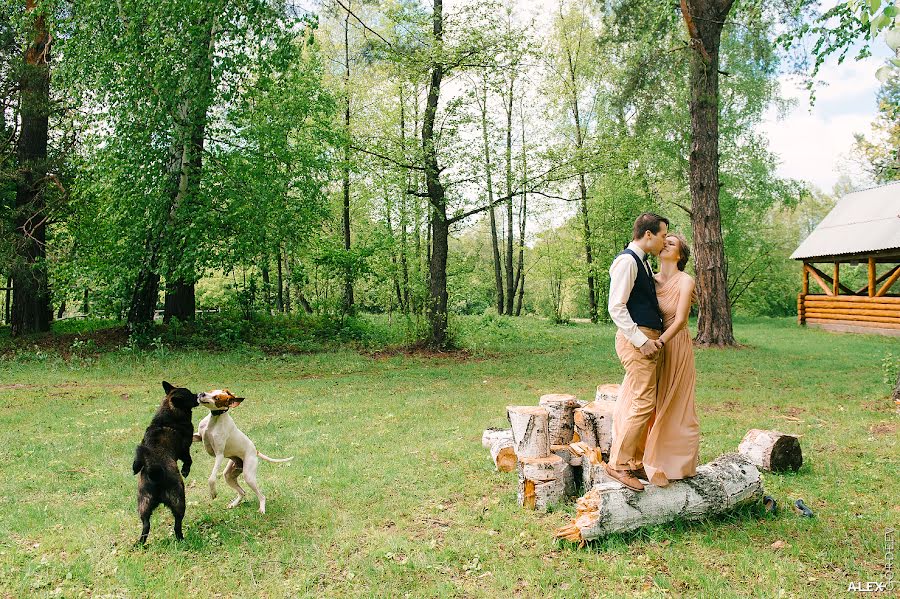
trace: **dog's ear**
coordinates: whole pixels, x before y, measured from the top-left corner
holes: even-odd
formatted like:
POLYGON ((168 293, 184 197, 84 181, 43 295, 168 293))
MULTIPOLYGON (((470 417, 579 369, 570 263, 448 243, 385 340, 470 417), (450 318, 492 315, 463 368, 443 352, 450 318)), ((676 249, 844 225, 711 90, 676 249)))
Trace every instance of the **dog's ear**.
POLYGON ((243 402, 245 398, 241 397, 232 397, 234 398, 230 398, 228 407, 233 408, 238 406, 243 402))
POLYGON ((164 390, 167 395, 173 390, 175 389, 175 387, 166 381, 162 381, 162 386, 164 390))

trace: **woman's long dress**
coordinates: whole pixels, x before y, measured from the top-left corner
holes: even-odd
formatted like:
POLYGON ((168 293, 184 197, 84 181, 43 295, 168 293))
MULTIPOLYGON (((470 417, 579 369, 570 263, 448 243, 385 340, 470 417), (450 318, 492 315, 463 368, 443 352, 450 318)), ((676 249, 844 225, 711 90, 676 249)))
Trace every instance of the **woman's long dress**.
MULTIPOLYGON (((648 434, 643 462, 650 484, 664 487, 670 481, 695 475, 699 459, 699 445, 700 429, 695 407, 695 390, 696 374, 692 340, 686 323, 665 343, 664 356, 658 371, 657 404, 656 417, 648 434)), ((681 279, 690 275, 680 272, 662 284, 656 283, 658 303, 663 317, 664 329, 668 329, 675 319, 681 279)))
MULTIPOLYGON (((658 365, 657 406, 644 443, 643 466, 650 483, 657 486, 666 486, 670 481, 695 475, 699 456, 699 423, 696 415, 694 396, 696 375, 692 341, 686 324, 666 343, 658 365)), ((664 328, 668 329, 675 319, 681 278, 690 275, 680 272, 664 284, 656 283, 658 303, 663 316, 664 328)), ((623 415, 628 413, 628 405, 617 406, 613 427, 613 436, 621 429, 623 415)))

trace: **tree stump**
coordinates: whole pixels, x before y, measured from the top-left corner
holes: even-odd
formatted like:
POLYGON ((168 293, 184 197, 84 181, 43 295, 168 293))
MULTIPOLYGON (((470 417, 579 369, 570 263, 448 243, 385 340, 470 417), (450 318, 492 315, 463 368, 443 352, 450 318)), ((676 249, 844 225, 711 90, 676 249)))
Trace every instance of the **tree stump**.
POLYGON ((551 445, 566 445, 572 441, 574 430, 574 411, 579 405, 575 396, 568 394, 547 394, 540 397, 539 405, 547 410, 549 415, 549 432, 551 445))
POLYGON ((765 471, 778 472, 790 470, 796 471, 802 466, 802 454, 798 437, 772 430, 751 429, 745 436, 741 442, 738 449, 739 453, 747 458, 751 463, 765 471))
POLYGON ((527 509, 547 510, 549 506, 560 503, 568 496, 574 494, 575 488, 572 467, 568 464, 558 455, 551 455, 546 457, 522 458, 518 460, 518 471, 519 481, 517 498, 520 505, 527 509))
POLYGON ((645 526, 664 523, 679 518, 693 520, 724 512, 740 505, 758 502, 764 495, 759 469, 738 453, 728 453, 698 468, 696 476, 686 479, 673 481, 665 487, 647 485, 643 492, 636 492, 609 478, 597 484, 576 502, 577 517, 570 524, 556 531, 555 537, 581 543, 615 533, 632 531, 645 526))
POLYGON ((598 386, 594 400, 600 402, 605 401, 615 402, 618 398, 620 389, 620 384, 604 384, 598 386))
POLYGON ((612 425, 615 406, 614 402, 599 402, 595 401, 582 408, 576 409, 574 413, 575 430, 581 440, 589 445, 600 449, 604 459, 608 459, 612 441, 612 425))
POLYGON ((526 458, 546 457, 550 455, 549 429, 549 414, 545 408, 537 406, 507 406, 507 414, 511 427, 514 443, 515 454, 520 458, 526 458))

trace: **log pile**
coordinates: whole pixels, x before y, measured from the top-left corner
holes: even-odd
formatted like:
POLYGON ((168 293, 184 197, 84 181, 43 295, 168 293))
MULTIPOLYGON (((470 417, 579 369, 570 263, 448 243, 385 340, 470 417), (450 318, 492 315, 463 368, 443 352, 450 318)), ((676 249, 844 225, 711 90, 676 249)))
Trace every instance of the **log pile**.
POLYGON ((507 406, 507 417, 510 429, 488 428, 482 434, 482 445, 490 451, 491 458, 498 472, 518 472, 518 501, 523 507, 545 511, 552 505, 574 496, 582 485, 589 488, 598 477, 610 449, 612 417, 618 385, 605 385, 597 388, 599 398, 603 389, 602 399, 588 403, 568 394, 549 394, 541 396, 538 406, 507 406))

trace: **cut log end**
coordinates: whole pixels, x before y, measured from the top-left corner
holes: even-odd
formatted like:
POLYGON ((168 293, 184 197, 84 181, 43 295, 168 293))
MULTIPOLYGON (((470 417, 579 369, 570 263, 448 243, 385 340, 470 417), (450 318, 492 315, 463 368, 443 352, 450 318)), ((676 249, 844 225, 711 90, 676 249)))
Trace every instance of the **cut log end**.
POLYGON ((620 384, 604 384, 598 386, 595 396, 595 401, 604 401, 615 402, 618 398, 620 390, 620 384))
POLYGON ((797 471, 802 465, 802 453, 798 437, 773 430, 751 429, 740 443, 738 451, 759 469, 774 472, 797 471))

